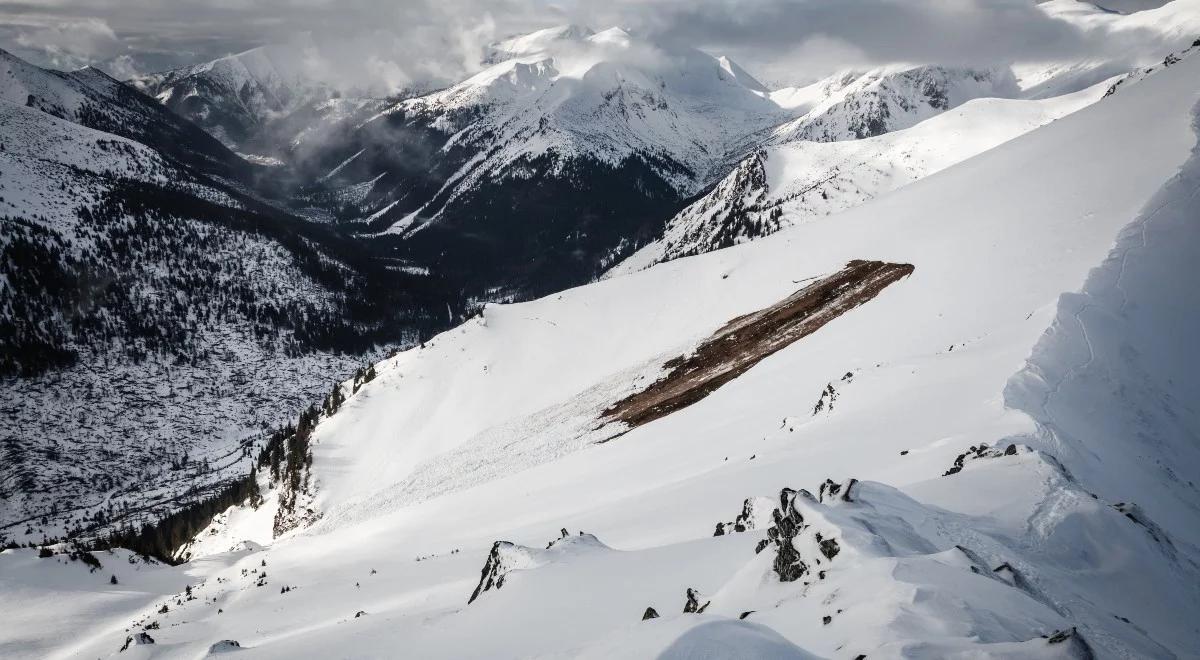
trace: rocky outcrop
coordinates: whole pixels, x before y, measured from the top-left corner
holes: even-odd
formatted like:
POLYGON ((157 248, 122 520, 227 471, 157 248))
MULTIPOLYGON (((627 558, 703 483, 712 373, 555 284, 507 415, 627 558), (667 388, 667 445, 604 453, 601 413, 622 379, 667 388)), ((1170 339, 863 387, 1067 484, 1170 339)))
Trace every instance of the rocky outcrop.
POLYGON ((126 637, 124 644, 120 649, 122 652, 127 650, 132 645, 147 645, 156 643, 153 637, 143 631, 126 637))
POLYGON ((773 526, 768 529, 768 543, 774 545, 776 557, 772 567, 782 582, 794 582, 809 572, 809 568, 792 542, 804 528, 804 517, 795 507, 796 496, 811 497, 805 490, 803 495, 791 488, 783 488, 780 494, 780 507, 773 512, 773 526))
POLYGON ((965 462, 978 459, 987 458, 997 458, 1003 456, 1011 456, 1029 451, 1025 447, 1014 444, 1009 444, 1004 450, 994 449, 990 449, 986 443, 982 443, 977 446, 972 446, 965 452, 957 456, 952 467, 945 472, 942 476, 950 476, 961 472, 964 467, 965 462))
MULTIPOLYGON (((801 510, 805 503, 853 502, 851 495, 857 480, 852 478, 841 485, 828 479, 821 485, 817 499, 807 490, 781 489, 778 507, 772 513, 773 525, 767 530, 767 538, 760 541, 756 548, 756 553, 772 547, 776 555, 771 568, 782 582, 794 582, 812 573, 816 567, 825 565, 838 556, 842 549, 832 530, 819 531, 807 522, 801 510)), ((824 570, 815 570, 817 579, 824 579, 824 570)))
POLYGON ((593 535, 581 531, 576 535, 570 535, 564 527, 560 537, 548 543, 545 549, 523 546, 507 541, 496 541, 493 545, 483 568, 479 582, 469 599, 468 604, 472 603, 486 591, 502 589, 510 572, 517 570, 533 569, 559 560, 566 556, 578 554, 594 550, 608 550, 609 548, 593 535))
POLYGON ((643 621, 651 619, 659 618, 660 615, 657 612, 653 607, 647 607, 642 617, 643 621))
POLYGON ((718 522, 713 536, 722 536, 727 534, 744 532, 761 528, 770 520, 770 513, 773 509, 774 503, 770 498, 758 496, 744 499, 742 511, 730 522, 718 522))
POLYGON ((699 592, 691 587, 686 590, 686 601, 683 609, 683 613, 694 613, 696 614, 703 613, 712 601, 705 601, 702 605, 700 602, 701 597, 699 592))
POLYGON ((502 588, 506 574, 524 559, 521 546, 505 541, 496 541, 493 545, 481 573, 480 581, 469 599, 468 604, 472 603, 485 591, 502 588))
POLYGON ((853 502, 851 495, 851 490, 859 480, 852 478, 841 484, 839 484, 827 478, 819 488, 818 501, 823 503, 832 499, 840 496, 841 501, 848 502, 853 502))

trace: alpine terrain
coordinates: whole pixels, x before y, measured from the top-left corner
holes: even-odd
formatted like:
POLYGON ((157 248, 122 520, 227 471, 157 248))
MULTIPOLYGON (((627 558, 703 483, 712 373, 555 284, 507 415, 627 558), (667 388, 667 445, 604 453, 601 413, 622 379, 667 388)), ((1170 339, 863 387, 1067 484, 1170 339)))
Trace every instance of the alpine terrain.
MULTIPOLYGON (((1062 46, 1000 56, 992 45, 942 61, 873 54, 871 65, 800 72, 795 86, 766 85, 730 58, 661 28, 558 26, 489 40, 463 78, 376 95, 315 74, 319 48, 307 36, 121 82, 94 68, 62 73, 0 51, 0 540, 0 657, 9 658, 774 658, 1193 658, 1200 648, 1200 293, 1200 0, 1110 6, 1055 0, 1006 8, 1059 31, 1062 46)), ((856 34, 835 22, 864 20, 852 11, 827 15, 829 34, 856 34)), ((684 21, 683 11, 648 3, 660 21, 684 21)), ((721 28, 734 40, 754 18, 721 28)))

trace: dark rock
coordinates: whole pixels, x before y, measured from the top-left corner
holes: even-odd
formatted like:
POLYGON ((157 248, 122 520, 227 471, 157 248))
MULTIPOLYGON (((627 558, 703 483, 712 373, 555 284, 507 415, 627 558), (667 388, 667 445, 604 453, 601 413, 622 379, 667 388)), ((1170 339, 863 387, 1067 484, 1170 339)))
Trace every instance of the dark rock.
POLYGON ((1022 452, 1022 447, 1015 444, 1009 444, 1003 451, 990 449, 986 442, 979 445, 969 447, 967 451, 957 456, 952 467, 945 472, 942 476, 949 476, 961 472, 966 461, 984 458, 995 458, 1003 456, 1011 456, 1016 455, 1022 452))
POLYGON ((831 499, 840 494, 842 500, 848 502, 852 502, 851 495, 851 490, 858 480, 852 478, 844 484, 839 484, 829 479, 824 480, 818 492, 818 501, 825 502, 827 497, 831 499))
POLYGON ((643 615, 642 619, 643 621, 656 618, 660 616, 657 612, 653 607, 647 607, 643 615))
POLYGON ((746 612, 742 612, 739 616, 739 620, 743 620, 747 618, 748 616, 754 612, 755 611, 744 611, 746 612))
POLYGON ((1066 656, 1074 658, 1078 660, 1095 660, 1095 655, 1089 644, 1073 626, 1070 630, 1056 631, 1046 639, 1048 644, 1061 645, 1065 646, 1067 650, 1066 656))
POLYGON ((504 551, 514 547, 513 543, 505 541, 495 541, 481 572, 481 579, 468 601, 468 604, 472 603, 479 595, 488 590, 502 588, 504 580, 504 576, 502 557, 504 551))
POLYGON ((210 646, 209 653, 220 653, 239 650, 242 648, 238 641, 226 639, 213 644, 210 646))
POLYGON ((702 606, 699 602, 700 593, 689 587, 686 592, 686 596, 687 600, 683 609, 683 613, 703 613, 710 603, 710 601, 706 601, 702 606))
POLYGON ((124 644, 119 651, 125 651, 132 645, 144 645, 155 644, 155 640, 148 633, 140 632, 131 636, 127 636, 124 644))
POLYGON ((831 623, 832 619, 832 616, 826 615, 822 617, 822 619, 823 625, 827 625, 831 623))
POLYGON ((358 611, 357 611, 353 618, 360 618, 365 615, 367 614, 367 612, 362 610, 358 611))
MULTIPOLYGON (((547 544, 546 549, 553 547, 557 543, 562 540, 571 536, 566 528, 561 528, 560 533, 560 537, 554 539, 547 544)), ((578 533, 582 536, 584 534, 582 530, 578 533)))
MULTIPOLYGON (((764 500, 768 498, 746 498, 743 503, 743 508, 732 522, 718 522, 713 536, 721 536, 732 533, 741 533, 756 528, 758 521, 762 514, 756 512, 755 500, 764 500)), ((766 507, 761 507, 765 511, 766 507)))
POLYGON ((833 405, 837 398, 837 392, 830 382, 826 387, 821 393, 818 400, 814 406, 813 411, 814 416, 826 410, 833 411, 833 405))
POLYGON ((1070 638, 1074 633, 1074 628, 1067 630, 1057 630, 1049 636, 1047 640, 1049 644, 1056 644, 1064 642, 1070 638))
POLYGON ((820 539, 818 534, 819 546, 823 555, 828 559, 831 560, 839 553, 840 549, 838 542, 834 539, 820 539))
POLYGON ((775 546, 777 552, 773 567, 782 582, 789 582, 797 580, 808 572, 808 566, 802 559, 792 542, 804 527, 803 516, 796 509, 794 503, 797 492, 789 488, 783 488, 780 494, 780 507, 773 512, 774 525, 768 529, 768 538, 775 546))

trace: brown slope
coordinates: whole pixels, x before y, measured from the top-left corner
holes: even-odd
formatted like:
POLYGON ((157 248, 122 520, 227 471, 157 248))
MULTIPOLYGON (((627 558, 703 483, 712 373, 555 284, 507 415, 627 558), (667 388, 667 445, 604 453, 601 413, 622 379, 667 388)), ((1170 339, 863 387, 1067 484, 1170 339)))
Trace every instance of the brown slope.
POLYGON ((914 272, 913 265, 854 260, 839 271, 809 284, 773 306, 733 319, 703 342, 690 355, 675 357, 663 365, 669 372, 645 389, 615 403, 602 413, 602 422, 624 422, 630 429, 680 410, 702 399, 767 357, 815 331, 850 310, 872 299, 887 286, 914 272))

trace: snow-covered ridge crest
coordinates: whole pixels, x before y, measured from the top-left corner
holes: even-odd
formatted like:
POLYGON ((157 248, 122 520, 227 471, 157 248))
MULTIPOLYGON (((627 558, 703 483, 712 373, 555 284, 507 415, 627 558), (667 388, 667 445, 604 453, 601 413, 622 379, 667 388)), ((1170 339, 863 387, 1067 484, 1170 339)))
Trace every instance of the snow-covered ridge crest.
POLYGON ((138 76, 128 82, 182 116, 200 125, 225 144, 232 147, 254 136, 256 130, 271 119, 285 116, 305 104, 329 99, 333 89, 321 81, 327 73, 315 43, 310 34, 300 34, 288 42, 262 46, 207 62, 159 73, 138 76))
POLYGON ((684 192, 697 184, 709 169, 723 163, 726 153, 747 136, 782 121, 790 113, 770 100, 760 84, 730 61, 693 50, 668 49, 614 27, 598 32, 570 27, 544 31, 505 42, 509 45, 496 51, 508 57, 456 85, 430 95, 404 101, 393 110, 432 118, 432 124, 453 135, 452 145, 473 145, 488 154, 452 180, 453 186, 471 188, 483 177, 503 177, 508 167, 551 151, 557 158, 591 157, 613 165, 639 153, 672 160, 682 168, 678 171, 659 170, 684 192))
POLYGON ((1076 93, 1043 100, 996 98, 975 98, 907 128, 864 139, 821 142, 799 139, 763 147, 745 158, 713 188, 668 221, 662 235, 607 272, 606 277, 632 272, 656 263, 726 247, 757 238, 856 206, 1001 144, 1021 134, 1076 111, 1102 98, 1109 83, 1105 81, 1076 93))
POLYGON ((926 119, 979 97, 1012 98, 1020 93, 1011 69, 1004 67, 988 69, 956 68, 933 65, 912 66, 892 65, 861 73, 848 73, 835 76, 821 85, 824 98, 818 102, 804 115, 775 129, 771 140, 776 143, 803 140, 826 142, 871 137, 912 126, 926 119))

